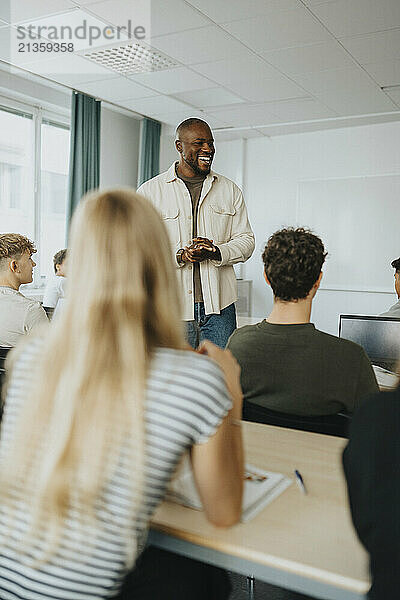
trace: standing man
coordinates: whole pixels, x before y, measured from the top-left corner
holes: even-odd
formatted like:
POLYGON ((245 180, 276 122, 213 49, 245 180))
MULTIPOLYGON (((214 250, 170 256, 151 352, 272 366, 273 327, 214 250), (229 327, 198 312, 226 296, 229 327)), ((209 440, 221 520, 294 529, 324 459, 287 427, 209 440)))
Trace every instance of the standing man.
POLYGON ((237 287, 233 264, 247 261, 254 249, 254 236, 250 226, 242 193, 236 184, 225 177, 210 171, 215 151, 212 133, 207 123, 199 119, 192 118, 184 121, 177 127, 175 145, 179 155, 179 161, 175 163, 165 172, 143 184, 137 191, 149 199, 159 211, 167 228, 175 257, 183 300, 183 317, 187 324, 188 341, 195 349, 202 339, 208 339, 223 348, 236 327, 236 313, 234 303, 237 299, 237 287))

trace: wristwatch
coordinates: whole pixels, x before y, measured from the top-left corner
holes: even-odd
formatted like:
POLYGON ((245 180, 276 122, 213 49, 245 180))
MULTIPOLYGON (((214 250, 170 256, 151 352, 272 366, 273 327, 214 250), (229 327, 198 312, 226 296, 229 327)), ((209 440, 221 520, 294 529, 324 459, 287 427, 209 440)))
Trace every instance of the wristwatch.
POLYGON ((184 253, 184 249, 182 248, 176 252, 176 259, 178 263, 178 264, 182 264, 184 262, 182 258, 184 253))

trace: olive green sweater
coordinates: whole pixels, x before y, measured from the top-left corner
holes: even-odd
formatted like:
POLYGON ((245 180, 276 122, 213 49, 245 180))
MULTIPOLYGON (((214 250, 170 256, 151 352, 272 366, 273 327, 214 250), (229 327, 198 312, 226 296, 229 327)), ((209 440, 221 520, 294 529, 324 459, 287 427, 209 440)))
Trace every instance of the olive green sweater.
POLYGON ((245 400, 269 409, 292 414, 313 416, 334 414, 343 410, 353 413, 365 396, 378 390, 376 379, 368 357, 361 347, 353 342, 324 333, 316 329, 312 323, 286 325, 272 324, 264 321, 255 325, 242 327, 234 332, 230 338, 227 346, 238 361, 241 367, 241 382, 245 400))

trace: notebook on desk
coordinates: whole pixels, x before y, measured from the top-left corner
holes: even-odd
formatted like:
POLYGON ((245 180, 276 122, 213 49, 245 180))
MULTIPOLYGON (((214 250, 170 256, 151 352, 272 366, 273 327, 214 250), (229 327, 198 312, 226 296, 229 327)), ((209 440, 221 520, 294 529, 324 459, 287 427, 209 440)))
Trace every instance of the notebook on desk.
MULTIPOLYGON (((254 517, 266 506, 274 499, 282 493, 293 481, 281 473, 266 471, 249 464, 245 464, 245 477, 243 504, 241 522, 246 522, 254 517)), ((185 457, 179 468, 168 489, 166 497, 166 501, 172 501, 197 510, 202 510, 202 505, 195 484, 190 463, 188 457, 185 457)))

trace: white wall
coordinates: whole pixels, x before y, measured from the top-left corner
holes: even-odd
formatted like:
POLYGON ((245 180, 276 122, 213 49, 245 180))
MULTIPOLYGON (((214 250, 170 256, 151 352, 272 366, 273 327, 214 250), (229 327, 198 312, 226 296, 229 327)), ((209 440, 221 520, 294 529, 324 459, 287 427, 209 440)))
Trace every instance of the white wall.
MULTIPOLYGON (((244 266, 244 278, 253 280, 252 315, 264 318, 272 307, 272 295, 262 279, 262 265, 260 256, 265 242, 270 234, 285 225, 308 225, 297 221, 299 186, 306 180, 323 180, 386 175, 400 175, 400 123, 382 124, 256 139, 247 141, 243 151, 243 141, 219 143, 215 168, 233 178, 232 173, 237 167, 241 155, 244 161, 243 176, 243 187, 251 221, 256 237, 256 249, 253 256, 244 266), (226 163, 232 159, 231 174, 226 163)), ((348 291, 357 288, 349 281, 340 289, 320 289, 314 303, 313 320, 320 329, 337 334, 338 313, 357 313, 376 314, 385 310, 396 301, 394 293, 389 292, 393 285, 393 271, 388 261, 385 282, 386 292, 379 291, 374 283, 374 273, 370 272, 370 290, 348 291)), ((377 233, 376 252, 379 253, 379 239, 385 240, 385 229, 381 223, 376 223, 377 233)), ((400 199, 397 211, 389 217, 400 224, 400 199)), ((378 192, 375 198, 368 197, 364 211, 368 212, 368 202, 380 203, 378 192)), ((350 255, 347 259, 353 263, 363 260, 363 256, 350 255)), ((365 233, 361 230, 353 232, 364 242, 365 233)), ((391 260, 400 256, 400 238, 397 253, 391 260)), ((324 270, 330 269, 328 261, 324 270)), ((382 215, 382 222, 389 216, 382 215)), ((334 261, 335 257, 331 255, 330 260, 334 261)))
POLYGON ((130 117, 106 108, 103 103, 101 111, 101 138, 100 161, 100 187, 107 187, 119 185, 130 186, 136 188, 137 182, 139 147, 140 133, 140 120, 133 117, 130 117))

